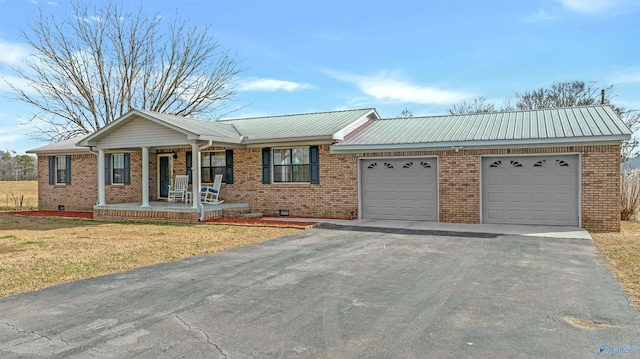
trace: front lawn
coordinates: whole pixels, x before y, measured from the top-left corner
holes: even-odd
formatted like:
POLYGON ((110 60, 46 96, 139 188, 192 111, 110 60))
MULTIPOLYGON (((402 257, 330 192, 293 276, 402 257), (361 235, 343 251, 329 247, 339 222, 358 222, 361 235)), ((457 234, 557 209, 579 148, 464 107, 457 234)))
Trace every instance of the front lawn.
POLYGON ((633 297, 636 306, 640 311, 640 222, 636 221, 622 221, 622 229, 620 233, 591 233, 594 243, 597 248, 599 253, 607 262, 607 266, 616 276, 618 280, 622 285, 626 293, 633 297))
POLYGON ((100 275, 119 272, 134 268, 211 253, 248 245, 299 232, 297 229, 214 225, 183 225, 97 222, 77 219, 43 218, 23 217, 0 213, 0 297, 39 289, 52 285, 100 275))

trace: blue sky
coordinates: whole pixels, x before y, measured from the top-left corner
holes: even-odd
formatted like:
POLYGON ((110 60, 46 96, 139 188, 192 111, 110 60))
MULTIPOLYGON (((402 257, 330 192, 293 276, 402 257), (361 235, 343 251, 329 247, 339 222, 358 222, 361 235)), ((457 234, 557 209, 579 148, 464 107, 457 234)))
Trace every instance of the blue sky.
MULTIPOLYGON (((556 81, 597 81, 598 86, 614 85, 614 103, 640 110, 640 1, 634 0, 414 0, 317 0, 313 1, 203 0, 142 0, 146 12, 168 18, 175 17, 188 18, 192 24, 210 24, 222 45, 236 54, 247 68, 238 84, 239 92, 231 108, 242 108, 231 117, 241 117, 375 107, 383 117, 397 117, 405 107, 416 115, 444 114, 454 104, 481 96, 499 105, 515 93, 549 85, 556 81)), ((20 66, 20 61, 29 51, 19 33, 38 8, 64 17, 70 7, 66 0, 0 0, 0 76, 11 81, 11 66, 20 66)), ((34 109, 0 96, 0 149, 21 152, 45 144, 29 138, 32 129, 22 124, 34 109)), ((0 92, 8 87, 1 80, 0 92)))

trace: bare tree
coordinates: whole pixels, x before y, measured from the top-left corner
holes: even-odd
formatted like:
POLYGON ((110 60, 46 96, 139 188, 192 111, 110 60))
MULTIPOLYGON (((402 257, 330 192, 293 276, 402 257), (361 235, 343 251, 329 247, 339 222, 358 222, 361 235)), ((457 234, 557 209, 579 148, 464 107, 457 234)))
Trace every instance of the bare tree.
POLYGON ((141 7, 136 11, 127 11, 122 4, 106 3, 97 6, 77 1, 71 3, 72 14, 60 19, 41 12, 34 16, 28 31, 21 32, 33 49, 32 55, 24 61, 24 67, 14 69, 27 87, 10 82, 14 97, 36 108, 30 122, 41 138, 60 140, 95 131, 113 121, 132 108, 136 108, 193 117, 219 118, 226 102, 234 97, 237 74, 241 73, 240 63, 210 35, 210 27, 189 26, 185 20, 163 21, 162 16, 146 16, 141 7))
POLYGON ((407 108, 406 108, 400 113, 399 118, 409 118, 413 117, 413 112, 407 108))
MULTIPOLYGON (((549 88, 539 88, 528 92, 516 93, 514 98, 507 100, 499 111, 530 110, 569 107, 603 104, 610 105, 630 129, 634 132, 640 128, 640 113, 636 110, 630 110, 612 103, 613 86, 609 86, 603 89, 598 88, 595 81, 586 82, 577 80, 553 83, 549 88)), ((490 103, 486 103, 485 97, 480 97, 471 104, 465 102, 455 105, 448 111, 452 114, 458 114, 492 112, 496 106, 490 103)), ((626 161, 638 155, 637 151, 639 144, 638 139, 634 137, 627 141, 623 141, 621 147, 621 162, 626 161)))
POLYGON ((492 104, 487 102, 485 97, 480 97, 475 99, 471 102, 463 101, 462 103, 456 104, 448 110, 450 114, 454 115, 458 114, 481 113, 486 113, 495 112, 495 106, 492 104))

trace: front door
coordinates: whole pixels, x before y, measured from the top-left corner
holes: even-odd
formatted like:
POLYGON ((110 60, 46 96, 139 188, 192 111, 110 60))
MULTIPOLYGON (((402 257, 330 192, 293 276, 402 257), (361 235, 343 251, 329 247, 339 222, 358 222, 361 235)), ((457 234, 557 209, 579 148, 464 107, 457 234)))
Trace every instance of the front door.
POLYGON ((172 159, 170 154, 168 155, 158 155, 158 198, 168 198, 169 185, 171 184, 172 166, 172 159))

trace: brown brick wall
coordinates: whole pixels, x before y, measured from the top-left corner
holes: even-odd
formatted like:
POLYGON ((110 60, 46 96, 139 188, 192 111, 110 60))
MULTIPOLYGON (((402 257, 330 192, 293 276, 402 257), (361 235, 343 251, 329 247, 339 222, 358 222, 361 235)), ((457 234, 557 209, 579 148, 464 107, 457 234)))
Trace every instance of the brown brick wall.
MULTIPOLYGON (((620 231, 619 170, 619 145, 593 146, 573 146, 541 148, 445 151, 416 151, 385 153, 331 154, 329 145, 320 145, 320 184, 262 184, 261 159, 261 148, 234 149, 234 184, 223 185, 220 197, 228 202, 248 202, 252 209, 268 215, 277 215, 279 209, 289 209, 292 216, 326 217, 333 218, 358 218, 358 200, 357 159, 361 157, 438 156, 439 176, 439 218, 441 222, 468 223, 480 223, 480 155, 489 155, 563 153, 582 153, 582 225, 592 231, 620 231)), ((88 210, 97 200, 96 155, 82 155, 72 157, 72 186, 48 186, 47 160, 43 158, 39 160, 40 185, 39 190, 41 209, 57 209, 57 204, 65 204, 68 210, 88 210)), ((141 202, 141 153, 131 152, 131 186, 107 186, 107 203, 132 202, 141 202)), ((153 153, 150 157, 150 200, 156 200, 157 186, 157 157, 153 153)), ((185 174, 185 154, 187 149, 175 150, 179 157, 173 161, 173 175, 185 174)))
POLYGON ((71 156, 71 185, 49 185, 48 162, 48 156, 39 156, 38 161, 38 197, 39 209, 44 210, 58 210, 58 205, 64 205, 66 211, 81 211, 90 210, 97 201, 98 196, 97 189, 97 156, 93 154, 80 154, 71 156))
POLYGON ((262 155, 261 148, 238 149, 234 150, 234 185, 223 185, 220 197, 226 201, 235 202, 248 202, 254 210, 260 211, 268 215, 276 215, 279 209, 289 209, 292 216, 309 216, 333 218, 356 218, 358 205, 357 198, 357 176, 356 157, 352 155, 342 155, 338 156, 329 154, 329 145, 320 145, 320 184, 262 184, 262 155))

